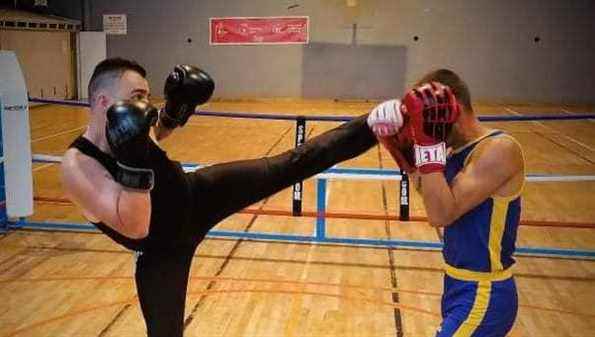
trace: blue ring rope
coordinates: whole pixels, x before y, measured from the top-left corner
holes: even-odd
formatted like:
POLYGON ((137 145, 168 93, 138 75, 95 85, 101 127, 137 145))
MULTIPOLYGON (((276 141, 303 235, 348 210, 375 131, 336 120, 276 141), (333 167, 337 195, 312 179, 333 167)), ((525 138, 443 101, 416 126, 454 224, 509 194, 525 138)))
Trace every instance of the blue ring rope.
MULTIPOLYGON (((408 249, 433 250, 437 251, 441 250, 443 246, 441 242, 410 240, 398 240, 338 237, 323 237, 289 234, 235 231, 225 230, 211 230, 207 235, 210 237, 223 237, 242 238, 255 240, 272 241, 303 242, 323 243, 356 245, 382 247, 388 247, 408 249)), ((520 256, 539 256, 578 259, 582 259, 595 260, 595 250, 577 249, 567 249, 544 247, 517 247, 515 251, 515 255, 520 256)), ((100 233, 92 224, 68 223, 42 222, 29 222, 25 221, 12 228, 25 229, 48 230, 77 231, 100 233)))
MULTIPOLYGON (((195 115, 202 116, 251 119, 278 120, 290 120, 294 121, 302 118, 311 121, 326 121, 343 122, 352 120, 354 116, 311 116, 291 115, 273 114, 251 113, 239 112, 235 113, 208 111, 199 111, 194 113, 195 115)), ((520 121, 533 121, 556 120, 578 120, 595 119, 595 113, 578 113, 573 115, 563 114, 558 114, 554 115, 548 114, 524 115, 516 116, 478 116, 480 121, 489 122, 520 121)), ((29 102, 89 107, 89 102, 38 98, 30 97, 29 102)))

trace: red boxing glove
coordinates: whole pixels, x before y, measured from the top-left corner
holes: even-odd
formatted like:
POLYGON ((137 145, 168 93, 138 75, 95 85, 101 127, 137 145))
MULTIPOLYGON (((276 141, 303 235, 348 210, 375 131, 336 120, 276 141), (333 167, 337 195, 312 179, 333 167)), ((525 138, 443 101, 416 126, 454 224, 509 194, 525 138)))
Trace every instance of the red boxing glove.
POLYGON ((397 163, 401 171, 404 171, 409 174, 415 172, 416 168, 414 154, 414 149, 412 140, 408 138, 401 134, 397 134, 397 135, 385 137, 377 137, 378 141, 387 149, 392 157, 397 163))
POLYGON ((404 131, 405 135, 414 141, 415 164, 422 174, 444 171, 446 163, 446 141, 452 129, 460 114, 460 107, 454 95, 449 87, 437 82, 430 82, 409 91, 402 100, 403 104, 401 109, 405 118, 407 127, 404 131))

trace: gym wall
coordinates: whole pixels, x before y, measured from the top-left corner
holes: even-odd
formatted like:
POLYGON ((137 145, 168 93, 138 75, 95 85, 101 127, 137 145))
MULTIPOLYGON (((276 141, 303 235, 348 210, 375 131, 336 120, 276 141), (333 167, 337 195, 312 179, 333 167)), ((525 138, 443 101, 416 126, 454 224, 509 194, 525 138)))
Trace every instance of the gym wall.
POLYGON ((217 81, 216 96, 225 98, 248 97, 280 97, 379 98, 400 95, 403 89, 425 73, 438 67, 448 67, 460 73, 470 86, 474 98, 485 101, 516 102, 594 103, 595 99, 591 89, 595 87, 595 2, 588 0, 499 0, 358 0, 355 7, 348 7, 346 0, 294 0, 290 1, 268 0, 245 1, 241 0, 181 0, 165 2, 158 0, 135 1, 131 0, 85 0, 88 17, 83 24, 94 30, 102 29, 102 14, 127 14, 128 35, 108 35, 108 55, 134 58, 146 66, 150 73, 150 80, 156 94, 161 91, 163 80, 174 64, 186 62, 199 65, 211 73, 217 81), (241 46, 209 46, 208 23, 209 17, 229 17, 234 16, 310 16, 310 45, 241 46))

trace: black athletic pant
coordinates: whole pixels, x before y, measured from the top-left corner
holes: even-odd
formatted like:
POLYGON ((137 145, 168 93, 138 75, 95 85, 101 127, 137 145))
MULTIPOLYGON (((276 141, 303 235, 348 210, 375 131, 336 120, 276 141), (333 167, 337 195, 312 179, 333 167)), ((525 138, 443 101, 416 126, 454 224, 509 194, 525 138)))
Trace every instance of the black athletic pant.
POLYGON ((188 223, 184 225, 183 232, 188 239, 179 244, 156 248, 147 247, 138 258, 135 276, 142 310, 146 321, 149 337, 183 337, 184 308, 191 262, 196 248, 207 232, 221 220, 254 203, 336 164, 361 154, 376 144, 376 139, 366 125, 365 115, 312 139, 296 149, 272 157, 221 164, 201 169, 187 175, 192 207, 188 223))

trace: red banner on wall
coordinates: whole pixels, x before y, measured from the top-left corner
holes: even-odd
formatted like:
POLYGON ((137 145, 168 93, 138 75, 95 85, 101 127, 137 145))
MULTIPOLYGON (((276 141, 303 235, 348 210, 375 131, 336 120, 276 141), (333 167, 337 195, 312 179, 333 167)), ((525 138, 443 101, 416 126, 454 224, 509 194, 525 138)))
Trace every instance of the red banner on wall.
POLYGON ((233 18, 210 18, 210 44, 216 45, 219 44, 307 44, 309 39, 309 21, 308 17, 237 17, 233 18))

